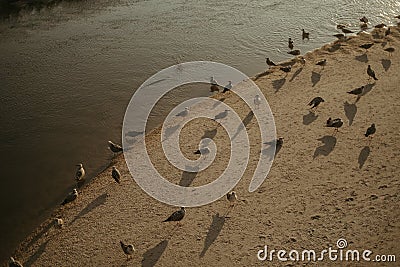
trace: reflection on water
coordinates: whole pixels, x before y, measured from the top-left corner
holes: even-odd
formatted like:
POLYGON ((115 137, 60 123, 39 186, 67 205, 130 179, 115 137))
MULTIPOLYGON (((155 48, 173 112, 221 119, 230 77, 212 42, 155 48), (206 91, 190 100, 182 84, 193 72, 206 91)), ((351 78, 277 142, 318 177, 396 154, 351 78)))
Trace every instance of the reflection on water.
MULTIPOLYGON (((235 67, 251 76, 265 70, 265 55, 276 61, 280 61, 291 57, 287 53, 286 42, 288 35, 294 39, 296 48, 302 51, 312 50, 323 43, 333 41, 336 23, 344 23, 356 30, 359 25, 358 18, 364 15, 368 17, 372 25, 382 22, 394 22, 393 15, 400 13, 400 7, 398 1, 354 1, 337 0, 334 5, 326 1, 242 1, 234 0, 212 1, 177 0, 121 2, 70 4, 62 3, 53 9, 24 15, 17 20, 0 24, 0 98, 1 146, 0 151, 2 166, 1 188, 5 189, 0 196, 0 211, 4 216, 0 216, 0 259, 9 256, 17 243, 48 215, 52 207, 58 204, 74 184, 75 163, 84 162, 88 177, 96 175, 110 161, 112 154, 107 148, 107 140, 120 141, 122 122, 125 109, 136 88, 149 77, 158 71, 179 61, 207 60, 220 62, 235 67), (301 41, 301 28, 310 32, 310 40, 301 41)), ((171 108, 188 96, 210 94, 200 86, 196 94, 179 91, 166 97, 152 114, 149 127, 154 127, 171 108)))

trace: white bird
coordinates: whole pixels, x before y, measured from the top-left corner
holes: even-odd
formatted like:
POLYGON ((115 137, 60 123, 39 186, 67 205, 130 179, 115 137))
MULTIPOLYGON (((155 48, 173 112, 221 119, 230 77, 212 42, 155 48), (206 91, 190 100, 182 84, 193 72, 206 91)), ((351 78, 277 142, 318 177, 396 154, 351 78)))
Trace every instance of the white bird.
POLYGON ((257 94, 254 98, 254 104, 257 109, 261 103, 261 97, 258 95, 257 94))
POLYGON ((189 111, 189 107, 185 107, 185 109, 177 114, 176 116, 179 117, 184 117, 188 115, 189 111))
POLYGON ((16 260, 12 257, 10 257, 9 267, 23 267, 23 266, 20 262, 16 260))
POLYGON ((121 175, 118 169, 115 168, 117 167, 113 166, 112 169, 112 173, 111 173, 114 180, 119 184, 120 184, 120 179, 121 175))
POLYGON ((111 141, 108 141, 109 146, 110 150, 114 153, 122 152, 123 150, 123 149, 120 145, 116 144, 111 141))
POLYGON ((76 172, 76 176, 75 178, 77 182, 79 182, 83 181, 85 175, 85 171, 83 167, 83 164, 81 163, 75 166, 78 166, 78 170, 76 172))
POLYGON ((58 228, 62 228, 64 225, 64 221, 60 218, 55 218, 54 221, 54 225, 58 228))
POLYGON ((127 256, 127 260, 128 260, 133 257, 132 254, 134 253, 135 249, 133 245, 131 244, 126 244, 122 241, 120 241, 120 244, 123 251, 127 256))
POLYGON ((211 77, 210 80, 211 85, 218 85, 217 81, 213 78, 215 77, 211 77))
POLYGON ((222 93, 224 93, 231 90, 232 88, 232 83, 230 80, 228 83, 224 88, 222 93))
POLYGON ((64 205, 75 200, 78 196, 78 192, 77 189, 73 189, 73 191, 69 193, 62 203, 60 204, 63 205, 64 205))

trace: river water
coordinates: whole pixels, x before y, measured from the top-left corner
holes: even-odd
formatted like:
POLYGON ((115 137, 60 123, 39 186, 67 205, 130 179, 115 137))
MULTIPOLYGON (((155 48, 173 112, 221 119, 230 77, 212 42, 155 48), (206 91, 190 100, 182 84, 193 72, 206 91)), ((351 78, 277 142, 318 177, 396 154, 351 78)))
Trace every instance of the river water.
MULTIPOLYGON (((392 16, 400 14, 400 2, 396 0, 375 1, 333 0, 256 1, 224 0, 217 1, 173 0, 160 1, 154 0, 139 1, 110 0, 78 3, 61 3, 50 9, 23 13, 17 18, 11 18, 0 23, 0 137, 1 143, 0 152, 2 171, 0 205, 0 261, 9 256, 18 244, 40 223, 74 186, 75 164, 83 162, 89 177, 93 177, 111 162, 112 154, 107 148, 107 139, 120 142, 123 117, 127 105, 134 91, 149 77, 164 68, 179 62, 205 60, 221 62, 236 68, 250 76, 265 70, 265 56, 279 62, 291 57, 287 53, 287 38, 292 37, 297 48, 304 52, 315 49, 325 43, 333 41, 337 23, 347 24, 350 29, 359 30, 359 17, 368 16, 372 26, 382 22, 394 25, 396 21, 392 16), (301 28, 311 33, 310 41, 301 41, 301 28)), ((167 111, 192 94, 179 92, 170 96, 153 112, 149 127, 158 125, 167 111)), ((205 85, 197 90, 196 95, 208 95, 208 89, 205 85)))

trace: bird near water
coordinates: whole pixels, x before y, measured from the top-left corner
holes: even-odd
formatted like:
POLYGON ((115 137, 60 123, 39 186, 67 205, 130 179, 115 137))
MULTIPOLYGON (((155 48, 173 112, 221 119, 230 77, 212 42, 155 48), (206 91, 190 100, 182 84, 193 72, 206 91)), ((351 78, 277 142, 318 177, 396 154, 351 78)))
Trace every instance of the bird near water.
POLYGON ((16 260, 12 257, 10 257, 10 260, 8 266, 11 267, 23 267, 22 263, 21 263, 17 260, 16 260))
POLYGON ((296 56, 301 54, 300 50, 296 49, 296 50, 289 51, 286 53, 293 55, 295 55, 296 56))
POLYGON ((122 152, 123 150, 123 149, 120 145, 116 144, 111 141, 108 141, 109 149, 114 153, 122 152))
POLYGON ((114 179, 119 185, 121 181, 120 180, 121 175, 119 170, 114 166, 113 165, 111 174, 113 179, 114 179))
POLYGON ((178 226, 179 225, 181 224, 179 223, 184 217, 186 213, 185 207, 181 207, 181 209, 173 213, 165 220, 162 222, 178 222, 178 226))
POLYGON ((281 70, 286 73, 289 73, 291 70, 291 66, 288 66, 284 67, 280 67, 280 71, 281 70))
POLYGON ((346 35, 347 34, 354 33, 354 32, 348 29, 344 28, 342 28, 341 31, 346 35))
POLYGON ((228 81, 228 83, 223 89, 222 93, 224 93, 231 90, 232 88, 232 82, 230 81, 228 81))
POLYGON ((76 171, 75 180, 78 182, 82 182, 84 180, 85 172, 84 167, 83 169, 83 164, 81 163, 75 166, 78 166, 78 170, 76 171))
POLYGON ((328 60, 324 59, 319 61, 315 64, 323 67, 322 68, 323 70, 326 65, 327 65, 327 61, 328 60))
POLYGON ((302 29, 302 40, 307 39, 309 40, 309 37, 310 33, 309 32, 305 32, 305 31, 306 30, 302 29))
POLYGON ((375 80, 379 80, 378 79, 375 74, 375 73, 372 69, 370 65, 368 65, 367 69, 367 73, 369 77, 369 81, 371 77, 372 78, 375 80))
POLYGON ((69 193, 62 203, 60 204, 62 205, 66 205, 66 204, 71 202, 75 200, 78 196, 78 192, 77 189, 73 189, 73 191, 69 193))
POLYGON ((266 64, 269 66, 276 66, 276 64, 267 57, 266 60, 266 64))
POLYGON ((288 48, 291 50, 293 50, 294 46, 294 44, 291 38, 289 38, 288 41, 288 48))
POLYGON ((309 103, 308 105, 311 106, 311 109, 317 108, 322 102, 325 102, 325 100, 321 97, 318 96, 318 97, 313 98, 309 103))
POLYGON ((120 241, 120 245, 125 255, 127 255, 127 260, 131 259, 133 257, 132 254, 134 253, 135 249, 133 245, 131 244, 126 244, 122 241, 120 241))
POLYGON ((364 17, 360 18, 360 22, 367 24, 369 20, 368 19, 366 16, 362 16, 364 17))

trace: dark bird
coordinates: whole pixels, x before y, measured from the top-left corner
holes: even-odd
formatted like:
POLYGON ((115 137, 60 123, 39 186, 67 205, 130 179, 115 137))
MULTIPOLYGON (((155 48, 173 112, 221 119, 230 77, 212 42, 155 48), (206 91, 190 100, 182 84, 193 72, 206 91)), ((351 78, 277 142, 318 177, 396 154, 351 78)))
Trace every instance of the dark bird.
POLYGON ((232 83, 230 80, 228 83, 224 88, 222 93, 224 93, 231 90, 232 88, 232 83))
POLYGON ((362 48, 367 50, 366 51, 374 45, 374 43, 366 43, 368 44, 363 44, 358 47, 362 48))
POLYGON ((131 244, 126 244, 122 241, 120 241, 120 244, 123 251, 127 256, 127 260, 128 260, 133 257, 132 254, 134 253, 135 249, 133 245, 131 244))
POLYGON ((333 36, 339 39, 340 40, 344 39, 346 37, 344 36, 346 35, 342 34, 338 33, 340 34, 334 34, 333 36))
POLYGON ((110 150, 114 153, 122 152, 123 150, 123 149, 120 145, 116 144, 111 141, 108 141, 109 146, 110 150))
POLYGON ((291 66, 288 66, 284 67, 280 67, 280 71, 281 70, 286 73, 289 73, 291 70, 291 66))
POLYGON ((266 60, 267 65, 270 66, 276 66, 276 64, 267 57, 266 60))
POLYGON ((78 194, 77 189, 73 189, 73 191, 69 193, 62 203, 60 204, 63 205, 64 205, 73 201, 78 197, 78 194))
POLYGON ((360 17, 360 22, 362 22, 366 24, 367 22, 368 24, 368 18, 364 16, 361 18, 360 17))
POLYGON ((302 40, 307 39, 309 40, 309 32, 305 32, 304 28, 303 30, 302 28, 302 40))
POLYGON ((343 121, 339 118, 331 120, 333 119, 330 118, 327 120, 326 127, 331 127, 335 128, 336 133, 337 132, 339 127, 340 128, 343 124, 343 121))
POLYGON ((120 179, 121 175, 118 169, 114 166, 113 165, 111 174, 113 179, 119 184, 120 184, 120 179))
POLYGON ((379 24, 374 26, 376 28, 383 28, 387 26, 386 24, 382 23, 379 24))
POLYGON ((289 38, 288 41, 288 48, 291 50, 293 50, 294 46, 294 44, 291 38, 289 38))
POLYGON ((300 50, 296 49, 297 50, 294 50, 287 52, 288 54, 295 55, 296 56, 301 54, 300 50))
POLYGON ((390 56, 395 50, 395 48, 393 47, 389 47, 383 50, 389 53, 390 56))
POLYGON ((374 80, 378 80, 378 78, 376 78, 375 73, 372 69, 370 65, 368 65, 367 72, 367 73, 370 78, 368 79, 373 78, 374 80))
POLYGON ((364 86, 362 86, 360 87, 347 92, 349 94, 357 95, 357 96, 362 94, 364 90, 364 86))
POLYGON ((393 18, 395 18, 400 19, 400 15, 398 15, 393 18))
POLYGON ((354 32, 345 28, 343 28, 341 29, 344 34, 354 33, 354 32))
POLYGON ((371 138, 374 133, 375 135, 376 129, 374 122, 367 130, 365 134, 365 137, 368 137, 371 136, 371 138))
POLYGON ((230 207, 233 207, 234 206, 236 201, 237 201, 237 196, 235 191, 230 191, 232 192, 227 193, 227 199, 230 203, 230 207))
POLYGON ((174 221, 178 222, 179 225, 179 221, 180 221, 184 218, 186 211, 184 207, 180 207, 182 208, 180 210, 176 211, 173 213, 165 220, 162 222, 167 222, 174 221))
POLYGON ((20 262, 16 260, 12 257, 10 257, 10 261, 8 266, 11 267, 23 267, 23 266, 20 262))
POLYGON ((327 62, 327 60, 325 59, 322 60, 317 62, 316 65, 322 66, 324 68, 326 66, 327 62))
POLYGON ((78 182, 82 182, 84 180, 85 172, 84 167, 83 169, 83 164, 79 163, 81 164, 75 165, 78 166, 78 170, 76 171, 76 175, 75 180, 78 182))
POLYGON ((309 103, 308 105, 311 106, 311 109, 316 108, 321 104, 319 103, 325 102, 323 98, 318 96, 318 97, 313 98, 309 103))
POLYGON ((338 29, 344 29, 346 26, 343 24, 339 24, 335 27, 338 29))
POLYGON ((385 37, 391 34, 391 28, 387 28, 387 30, 385 32, 385 37))

